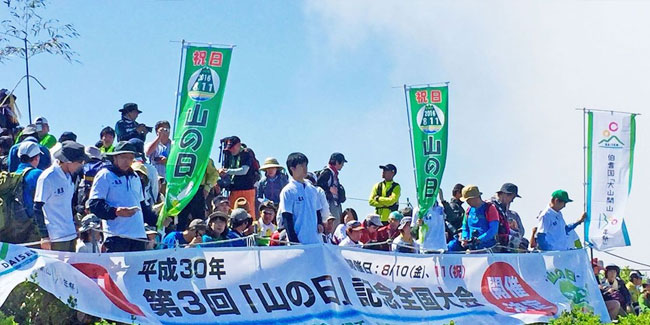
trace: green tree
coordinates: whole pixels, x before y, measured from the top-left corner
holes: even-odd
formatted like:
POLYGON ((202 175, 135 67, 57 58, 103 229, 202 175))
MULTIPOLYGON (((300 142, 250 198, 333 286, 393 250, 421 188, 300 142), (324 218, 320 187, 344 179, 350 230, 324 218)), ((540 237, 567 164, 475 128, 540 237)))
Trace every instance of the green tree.
POLYGON ((76 38, 80 36, 72 24, 64 24, 56 19, 47 19, 42 14, 46 7, 46 0, 2 0, 8 9, 8 18, 0 22, 2 29, 0 33, 0 62, 4 62, 15 55, 25 60, 26 74, 23 78, 27 78, 27 92, 29 119, 31 124, 31 109, 29 84, 30 80, 29 59, 35 55, 45 53, 62 56, 69 62, 76 61, 75 57, 79 55, 67 44, 67 39, 76 38))

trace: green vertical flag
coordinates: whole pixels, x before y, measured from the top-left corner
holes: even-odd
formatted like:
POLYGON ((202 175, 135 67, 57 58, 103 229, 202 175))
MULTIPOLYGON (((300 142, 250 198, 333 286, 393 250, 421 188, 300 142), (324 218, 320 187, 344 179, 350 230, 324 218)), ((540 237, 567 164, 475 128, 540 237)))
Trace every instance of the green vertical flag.
POLYGON ((448 86, 440 87, 407 87, 409 107, 409 115, 411 127, 417 195, 419 208, 419 217, 423 216, 434 204, 440 185, 446 162, 448 131, 448 86))
POLYGON ((208 164, 216 130, 231 58, 232 48, 205 47, 186 46, 185 50, 182 79, 180 94, 180 108, 177 120, 177 126, 173 138, 173 143, 166 168, 167 192, 163 208, 159 217, 158 226, 161 227, 163 220, 168 216, 175 216, 188 204, 199 189, 208 164))

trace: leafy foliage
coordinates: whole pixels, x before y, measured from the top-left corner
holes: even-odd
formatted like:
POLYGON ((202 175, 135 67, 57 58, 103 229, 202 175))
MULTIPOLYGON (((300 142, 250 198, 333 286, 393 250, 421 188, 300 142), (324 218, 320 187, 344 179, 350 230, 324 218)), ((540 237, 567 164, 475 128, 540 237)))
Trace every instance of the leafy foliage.
POLYGON ((66 41, 68 38, 77 38, 79 35, 72 24, 62 24, 58 19, 46 19, 40 14, 46 7, 46 0, 3 0, 3 5, 7 6, 9 13, 9 18, 0 22, 2 29, 0 36, 0 44, 4 45, 0 50, 0 62, 12 56, 17 56, 21 58, 25 58, 24 40, 27 39, 27 56, 30 57, 42 53, 48 53, 62 56, 68 61, 78 61, 74 59, 77 55, 66 41))
POLYGON ((551 320, 549 324, 556 325, 572 325, 576 324, 593 325, 597 325, 601 324, 600 317, 596 315, 591 312, 586 312, 578 307, 574 307, 570 312, 564 311, 557 319, 551 320))

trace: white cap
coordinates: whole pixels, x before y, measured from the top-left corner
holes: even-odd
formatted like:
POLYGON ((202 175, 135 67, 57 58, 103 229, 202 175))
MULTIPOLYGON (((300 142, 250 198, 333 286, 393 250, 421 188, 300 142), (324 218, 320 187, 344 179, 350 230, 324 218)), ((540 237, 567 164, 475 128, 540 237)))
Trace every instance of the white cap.
POLYGON ((39 144, 29 141, 25 141, 21 142, 18 148, 18 157, 20 157, 24 155, 26 155, 31 158, 32 158, 42 153, 39 144))
POLYGON ((49 124, 46 118, 42 117, 37 117, 34 123, 34 124, 38 124, 42 125, 45 124, 49 124))

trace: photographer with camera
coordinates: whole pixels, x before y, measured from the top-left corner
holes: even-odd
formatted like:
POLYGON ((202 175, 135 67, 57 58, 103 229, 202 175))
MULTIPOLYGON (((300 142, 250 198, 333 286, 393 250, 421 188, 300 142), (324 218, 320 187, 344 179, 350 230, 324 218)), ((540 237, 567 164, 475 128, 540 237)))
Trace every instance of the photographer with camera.
POLYGON ((138 108, 137 104, 133 103, 125 103, 120 111, 123 117, 116 123, 115 130, 118 142, 121 141, 127 141, 133 138, 137 138, 144 141, 146 137, 146 134, 152 132, 153 128, 145 126, 145 124, 137 123, 136 120, 140 113, 143 113, 138 108))
POLYGON ((153 164, 157 171, 159 176, 166 177, 166 164, 170 153, 172 142, 170 138, 170 131, 171 127, 169 121, 163 120, 155 123, 155 128, 157 137, 151 142, 146 144, 145 153, 151 164, 153 164))
POLYGON ((468 185, 463 188, 461 192, 462 194, 461 201, 466 202, 469 206, 465 217, 462 224, 462 232, 459 237, 455 236, 448 244, 448 251, 460 251, 468 249, 473 250, 493 247, 497 244, 496 237, 499 226, 499 214, 496 208, 492 203, 481 200, 481 193, 476 185, 468 185))

